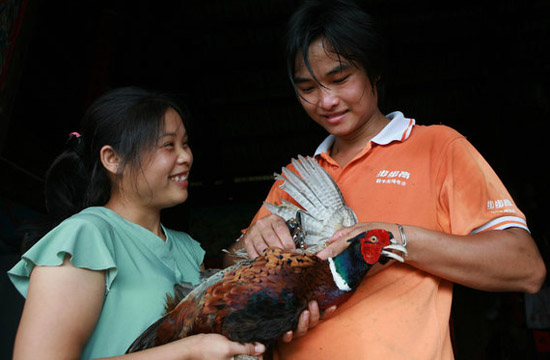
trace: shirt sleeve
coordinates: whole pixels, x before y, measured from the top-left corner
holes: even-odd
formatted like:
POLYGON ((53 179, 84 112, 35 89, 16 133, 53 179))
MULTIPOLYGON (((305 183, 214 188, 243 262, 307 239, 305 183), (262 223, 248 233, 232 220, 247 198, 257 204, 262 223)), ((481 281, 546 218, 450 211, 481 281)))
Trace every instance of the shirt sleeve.
POLYGON ((439 206, 443 208, 442 214, 448 214, 448 220, 441 219, 442 223, 449 220, 452 233, 456 234, 465 235, 483 231, 513 227, 519 227, 528 230, 524 215, 518 208, 504 185, 490 166, 477 150, 463 137, 452 139, 442 153, 440 170, 437 178, 438 186, 441 190, 439 206))
POLYGON ((66 255, 70 257, 71 264, 76 267, 99 271, 105 271, 106 277, 106 291, 108 291, 117 274, 117 267, 114 259, 111 235, 107 228, 101 228, 97 224, 81 219, 67 219, 47 234, 22 256, 22 259, 7 273, 10 279, 21 294, 26 297, 28 290, 30 275, 35 266, 60 266, 63 262, 66 255))

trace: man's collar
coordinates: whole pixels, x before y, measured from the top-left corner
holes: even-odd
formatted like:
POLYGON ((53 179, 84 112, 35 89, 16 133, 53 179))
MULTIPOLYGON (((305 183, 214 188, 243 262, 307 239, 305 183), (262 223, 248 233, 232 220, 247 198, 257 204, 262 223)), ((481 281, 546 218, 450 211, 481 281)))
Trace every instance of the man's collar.
MULTIPOLYGON (((373 142, 380 145, 386 145, 394 141, 399 141, 401 142, 405 140, 409 137, 413 127, 415 124, 415 120, 406 118, 404 116, 401 112, 397 111, 386 115, 391 121, 374 137, 370 140, 373 142)), ((315 152, 315 156, 324 152, 328 152, 335 140, 335 135, 329 135, 318 147, 315 152)))

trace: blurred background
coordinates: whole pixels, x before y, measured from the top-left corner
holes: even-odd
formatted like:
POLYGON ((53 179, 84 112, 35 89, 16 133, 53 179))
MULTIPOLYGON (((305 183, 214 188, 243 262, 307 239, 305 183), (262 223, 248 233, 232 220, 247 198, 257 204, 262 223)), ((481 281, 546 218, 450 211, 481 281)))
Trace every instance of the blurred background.
MULTIPOLYGON (((43 215, 43 174, 57 154, 62 151, 68 133, 79 130, 79 120, 89 103, 112 87, 135 85, 171 93, 189 106, 194 118, 190 134, 195 160, 191 176, 190 198, 185 204, 166 211, 164 224, 188 232, 207 249, 207 266, 220 266, 221 250, 229 245, 249 223, 271 186, 273 175, 298 154, 311 155, 326 134, 302 112, 287 79, 282 48, 285 23, 301 0, 133 0, 92 0, 47 2, 43 0, 0 0, 0 320, 0 358, 9 358, 23 301, 4 274, 20 257, 21 235, 15 230, 25 221, 43 215)), ((460 1, 439 1, 371 0, 358 2, 377 18, 387 44, 385 86, 380 108, 385 114, 398 109, 421 124, 446 124, 464 134, 493 166, 526 216, 530 228, 548 265, 549 231, 546 225, 548 214, 548 125, 550 118, 550 2, 546 0, 460 1)), ((531 296, 514 293, 486 293, 456 286, 452 323, 456 359, 550 359, 550 297, 547 284, 541 293, 531 296)))

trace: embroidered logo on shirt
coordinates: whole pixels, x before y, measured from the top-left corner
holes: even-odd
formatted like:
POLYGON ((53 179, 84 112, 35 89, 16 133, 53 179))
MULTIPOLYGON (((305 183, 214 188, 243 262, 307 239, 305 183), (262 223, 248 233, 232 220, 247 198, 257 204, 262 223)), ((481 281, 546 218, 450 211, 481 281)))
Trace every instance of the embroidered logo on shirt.
POLYGON ((407 182, 410 178, 411 174, 407 171, 397 170, 382 170, 377 173, 376 179, 376 184, 392 184, 402 186, 406 186, 407 182))
POLYGON ((511 200, 507 199, 504 199, 500 200, 489 200, 487 203, 487 209, 490 210, 494 213, 503 212, 507 212, 514 213, 517 211, 512 207, 514 206, 511 200))

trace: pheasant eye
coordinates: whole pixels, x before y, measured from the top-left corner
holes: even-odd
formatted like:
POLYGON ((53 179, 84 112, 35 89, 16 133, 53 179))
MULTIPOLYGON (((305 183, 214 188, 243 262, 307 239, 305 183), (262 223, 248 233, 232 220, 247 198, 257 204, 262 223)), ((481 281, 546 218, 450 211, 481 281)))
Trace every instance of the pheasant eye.
POLYGON ((373 236, 370 237, 369 240, 371 243, 377 243, 378 241, 378 237, 373 235, 373 236))

